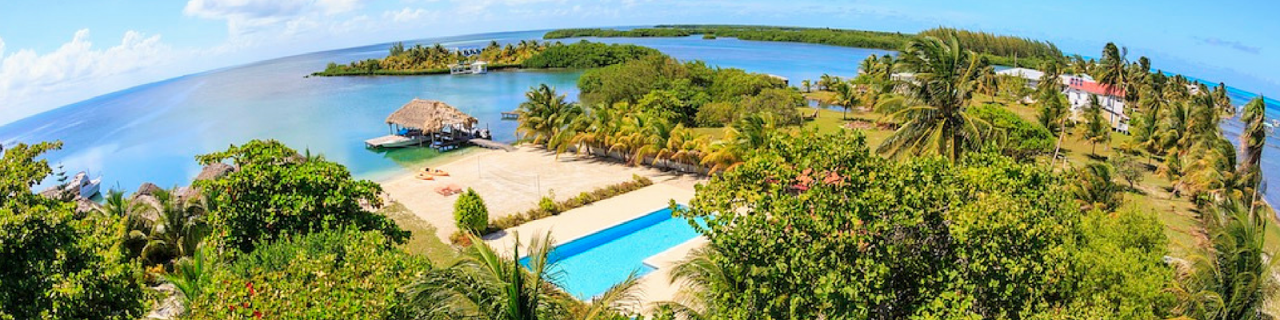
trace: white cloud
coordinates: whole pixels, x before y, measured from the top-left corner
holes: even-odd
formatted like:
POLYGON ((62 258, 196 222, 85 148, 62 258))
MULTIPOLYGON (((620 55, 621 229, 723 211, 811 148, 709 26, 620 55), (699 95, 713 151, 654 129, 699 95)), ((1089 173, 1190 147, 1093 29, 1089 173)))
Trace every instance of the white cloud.
POLYGON ((406 22, 418 20, 428 13, 427 10, 420 8, 414 9, 406 7, 398 11, 388 11, 384 12, 383 16, 390 19, 395 22, 406 22))
POLYGON ((41 54, 29 49, 19 50, 6 56, 0 43, 0 123, 8 122, 24 116, 40 112, 59 105, 76 101, 123 88, 121 82, 112 80, 119 76, 127 76, 143 69, 165 64, 170 61, 172 49, 162 42, 159 35, 148 36, 135 31, 127 31, 118 45, 102 49, 95 49, 89 39, 89 29, 83 29, 76 32, 71 40, 52 52, 41 54))
POLYGON ((330 16, 357 10, 363 0, 189 0, 183 10, 184 14, 202 18, 227 21, 229 31, 232 37, 238 37, 261 31, 283 23, 288 30, 296 31, 306 24, 322 16, 330 16))

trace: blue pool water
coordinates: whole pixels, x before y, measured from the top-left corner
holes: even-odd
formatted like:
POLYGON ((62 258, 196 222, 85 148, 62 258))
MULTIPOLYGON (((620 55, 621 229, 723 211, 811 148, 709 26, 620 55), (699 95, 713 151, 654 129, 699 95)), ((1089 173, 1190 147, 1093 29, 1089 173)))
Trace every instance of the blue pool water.
MULTIPOLYGON (((551 271, 563 271, 563 277, 560 284, 565 291, 582 300, 587 300, 602 293, 612 286, 624 280, 632 271, 636 271, 638 276, 644 276, 655 269, 642 263, 644 259, 662 252, 696 237, 698 234, 686 219, 673 217, 671 208, 665 208, 609 228, 560 245, 553 249, 549 256, 549 261, 555 265, 551 271)), ((529 258, 525 257, 518 261, 524 266, 528 266, 529 258)))

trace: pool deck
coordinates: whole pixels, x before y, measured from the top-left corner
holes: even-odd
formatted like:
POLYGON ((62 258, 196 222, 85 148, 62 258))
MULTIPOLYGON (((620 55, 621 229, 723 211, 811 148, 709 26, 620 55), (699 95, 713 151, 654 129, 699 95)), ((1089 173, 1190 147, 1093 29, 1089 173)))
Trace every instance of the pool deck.
MULTIPOLYGON (((533 239, 549 232, 555 244, 570 242, 581 237, 597 232, 666 207, 670 199, 682 204, 688 204, 694 195, 694 190, 681 184, 657 183, 657 184, 582 207, 564 212, 559 215, 538 220, 492 235, 486 236, 486 242, 498 252, 511 252, 518 233, 521 246, 527 245, 533 239)), ((672 300, 679 286, 671 285, 668 280, 667 272, 674 263, 684 258, 691 250, 704 245, 708 240, 700 236, 644 260, 645 263, 657 269, 639 279, 640 300, 642 313, 646 313, 649 306, 654 302, 672 300)), ((525 248, 521 248, 522 255, 525 248)))
MULTIPOLYGON (((437 237, 447 242, 450 234, 457 230, 452 214, 457 195, 441 195, 434 190, 440 186, 455 185, 461 188, 472 188, 481 195, 490 213, 490 219, 496 219, 534 208, 540 198, 553 190, 557 200, 562 201, 586 191, 632 180, 633 175, 648 177, 656 184, 673 186, 685 189, 690 196, 693 191, 693 185, 704 180, 694 176, 674 174, 639 166, 628 166, 615 162, 571 154, 556 155, 543 149, 521 146, 509 152, 493 150, 480 150, 448 163, 431 167, 450 172, 449 176, 427 181, 416 179, 417 168, 408 168, 396 177, 380 182, 390 199, 401 203, 418 217, 436 227, 437 237)), ((639 211, 662 205, 666 202, 647 201, 639 211)), ((612 222, 601 217, 601 221, 612 222)))

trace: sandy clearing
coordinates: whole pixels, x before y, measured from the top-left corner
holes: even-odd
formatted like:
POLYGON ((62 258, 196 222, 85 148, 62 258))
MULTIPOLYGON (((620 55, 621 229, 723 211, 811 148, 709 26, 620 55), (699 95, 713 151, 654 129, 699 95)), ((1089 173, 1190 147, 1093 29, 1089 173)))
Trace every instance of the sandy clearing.
POLYGON ((402 204, 420 218, 436 227, 437 236, 447 242, 448 236, 457 230, 452 215, 452 208, 457 196, 442 196, 434 191, 436 187, 451 183, 466 188, 473 188, 484 199, 492 220, 534 208, 540 198, 553 192, 557 200, 564 200, 583 192, 631 180, 634 174, 647 177, 659 184, 685 189, 692 195, 694 184, 702 180, 693 176, 670 173, 638 166, 626 166, 616 162, 564 153, 557 158, 552 152, 532 147, 519 147, 516 151, 484 150, 436 167, 451 173, 449 177, 441 177, 431 182, 414 178, 415 172, 407 172, 382 182, 382 186, 392 199, 402 204))

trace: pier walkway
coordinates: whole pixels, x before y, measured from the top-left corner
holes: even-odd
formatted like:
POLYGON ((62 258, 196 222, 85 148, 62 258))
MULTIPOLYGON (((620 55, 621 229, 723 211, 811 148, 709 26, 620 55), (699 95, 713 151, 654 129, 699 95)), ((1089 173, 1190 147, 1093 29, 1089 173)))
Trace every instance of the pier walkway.
POLYGON ((487 139, 480 139, 478 138, 469 140, 469 142, 473 144, 484 148, 493 149, 500 149, 509 152, 516 150, 516 148, 510 145, 505 143, 497 142, 487 139))

